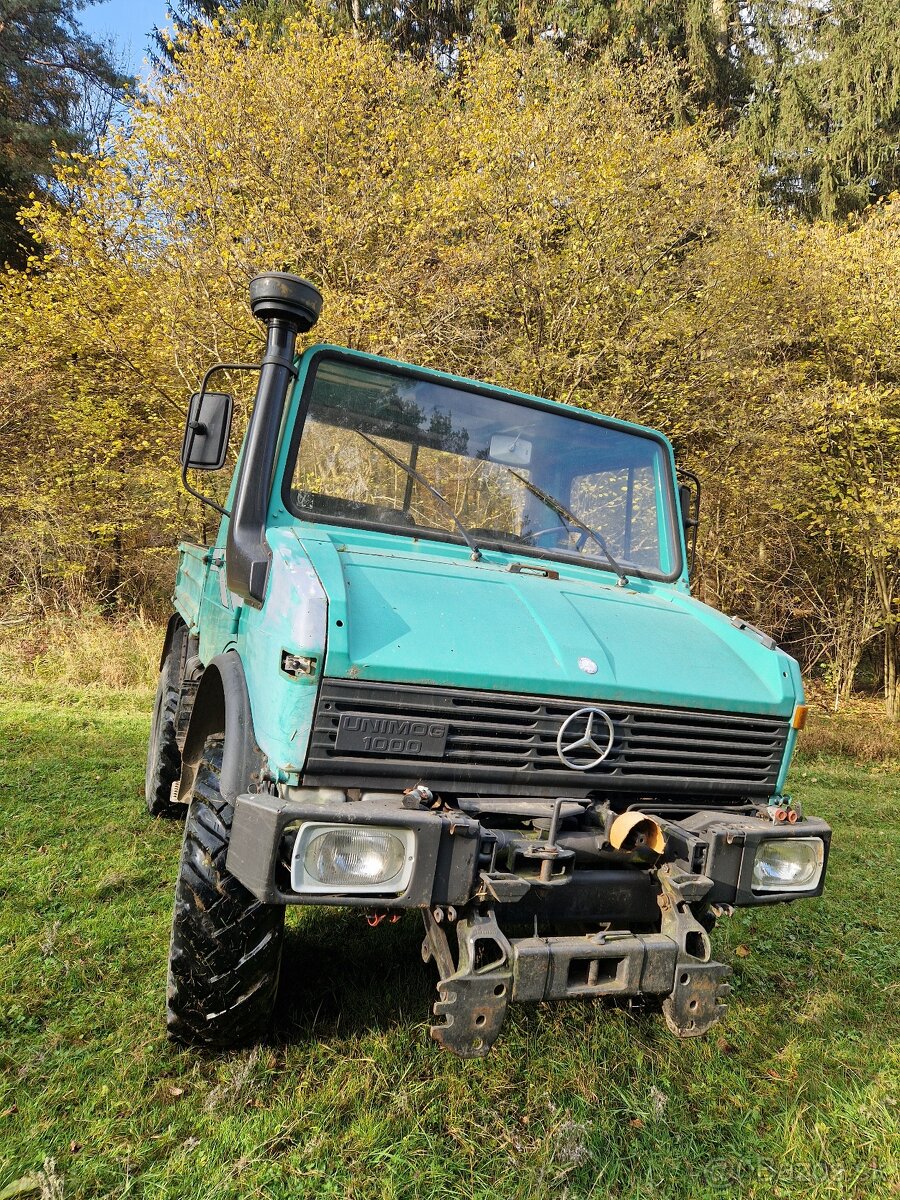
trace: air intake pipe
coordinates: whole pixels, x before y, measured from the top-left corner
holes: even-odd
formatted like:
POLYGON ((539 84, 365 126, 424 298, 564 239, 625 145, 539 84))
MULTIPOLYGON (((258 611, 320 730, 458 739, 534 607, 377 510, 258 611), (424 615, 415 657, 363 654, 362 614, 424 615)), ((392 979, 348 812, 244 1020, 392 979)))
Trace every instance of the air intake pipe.
POLYGON ((226 551, 228 588, 255 608, 262 604, 272 552, 266 540, 266 521, 278 438, 287 391, 296 373, 293 362, 297 336, 315 326, 322 308, 322 296, 314 285, 292 274, 271 272, 255 277, 250 284, 250 303, 252 314, 267 325, 266 349, 262 360, 254 405, 246 436, 228 531, 226 551))

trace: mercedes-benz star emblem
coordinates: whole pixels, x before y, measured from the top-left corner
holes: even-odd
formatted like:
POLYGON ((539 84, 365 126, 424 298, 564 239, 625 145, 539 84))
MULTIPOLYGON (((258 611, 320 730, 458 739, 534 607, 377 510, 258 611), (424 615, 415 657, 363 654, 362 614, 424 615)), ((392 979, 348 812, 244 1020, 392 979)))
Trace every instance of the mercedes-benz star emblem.
POLYGON ((592 707, 585 707, 574 712, 565 720, 559 730, 556 743, 559 758, 570 769, 582 771, 593 769, 606 759, 612 749, 615 733, 611 718, 604 710, 592 707), (592 756, 583 760, 584 755, 592 756))

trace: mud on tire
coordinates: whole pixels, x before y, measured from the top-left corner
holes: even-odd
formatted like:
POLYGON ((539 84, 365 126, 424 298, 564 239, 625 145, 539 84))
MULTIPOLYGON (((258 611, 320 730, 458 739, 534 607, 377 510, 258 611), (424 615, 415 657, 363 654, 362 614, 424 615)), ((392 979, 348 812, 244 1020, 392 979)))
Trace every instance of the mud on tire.
POLYGON ((175 632, 162 665, 155 698, 145 774, 145 796, 147 808, 150 814, 157 817, 183 818, 186 810, 184 805, 171 803, 172 786, 180 779, 182 764, 181 755, 176 738, 176 717, 182 681, 182 661, 187 630, 182 624, 175 632))
POLYGON ((168 1035, 181 1042, 221 1048, 245 1044, 263 1035, 274 1005, 280 967, 285 908, 261 903, 224 868, 234 809, 221 796, 219 786, 224 738, 217 737, 207 740, 187 816, 176 891, 170 952, 167 1000, 168 1035))

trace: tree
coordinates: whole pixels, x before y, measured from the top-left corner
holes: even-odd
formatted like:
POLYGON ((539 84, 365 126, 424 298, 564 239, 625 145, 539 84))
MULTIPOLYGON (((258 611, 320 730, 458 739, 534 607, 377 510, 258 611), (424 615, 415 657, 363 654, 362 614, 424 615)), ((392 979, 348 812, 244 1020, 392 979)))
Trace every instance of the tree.
POLYGON ((659 115, 660 79, 567 60, 551 47, 494 49, 473 55, 450 83, 438 69, 393 56, 387 46, 304 22, 275 44, 252 29, 200 29, 148 98, 132 104, 132 129, 114 134, 106 153, 89 162, 64 160, 61 182, 79 189, 78 209, 36 202, 28 219, 46 259, 36 275, 7 281, 9 379, 46 397, 48 439, 18 482, 22 541, 35 538, 32 505, 66 516, 68 536, 60 539, 76 576, 103 551, 105 578, 116 580, 112 559, 121 550, 131 571, 145 531, 180 524, 186 515, 172 464, 181 426, 180 398, 215 358, 252 356, 259 335, 246 304, 246 282, 259 270, 281 265, 311 275, 328 293, 321 336, 665 425, 686 446, 693 436, 712 437, 717 417, 734 406, 761 351, 773 345, 768 323, 782 301, 763 223, 734 197, 738 185, 709 155, 702 125, 672 131, 659 115))
POLYGON ((797 422, 803 448, 797 465, 798 511, 814 539, 838 546, 851 571, 851 582, 843 594, 877 610, 875 623, 858 606, 854 621, 868 638, 877 633, 882 640, 885 701, 889 716, 900 717, 900 406, 900 332, 897 318, 900 306, 900 199, 875 206, 864 219, 845 229, 828 225, 815 226, 805 238, 804 257, 822 282, 817 382, 807 389, 797 422))
POLYGON ((67 150, 84 149, 91 133, 104 125, 109 106, 96 106, 97 93, 115 97, 124 81, 112 62, 109 50, 85 35, 78 25, 77 13, 86 0, 2 0, 0 7, 0 263, 22 264, 33 247, 16 219, 16 212, 32 191, 43 192, 46 181, 51 177, 55 146, 67 150))
MULTIPOLYGON (((817 463, 807 485, 805 500, 814 502, 805 519, 821 536, 841 541, 850 553, 857 581, 869 584, 869 607, 874 599, 878 624, 859 631, 850 653, 848 670, 855 667, 861 647, 878 630, 882 638, 885 705, 890 718, 900 717, 900 489, 900 400, 895 389, 867 390, 833 384, 808 400, 804 423, 817 463)), ((852 598, 848 588, 835 601, 840 604, 852 598)))
MULTIPOLYGON (((342 27, 377 35, 398 51, 437 63, 450 74, 460 61, 459 46, 547 40, 573 56, 602 55, 624 65, 652 61, 669 64, 668 105, 674 121, 694 120, 703 110, 714 114, 718 127, 758 164, 760 191, 779 209, 811 217, 842 218, 898 188, 900 177, 900 0, 655 0, 441 0, 330 0, 323 6, 342 27)), ((195 0, 185 0, 175 14, 175 25, 182 34, 217 18, 220 11, 248 19, 277 38, 291 17, 311 10, 310 0, 195 0)), ((174 51, 164 37, 157 38, 169 61, 174 51)))
POLYGON ((59 185, 78 192, 77 207, 35 201, 26 218, 44 253, 38 266, 0 279, 0 395, 10 422, 0 425, 0 452, 17 467, 0 478, 1 588, 9 597, 26 579, 37 594, 63 605, 87 596, 146 602, 169 561, 177 531, 204 538, 209 517, 180 490, 177 465, 185 398, 211 361, 256 358, 261 334, 247 306, 247 281, 261 269, 294 269, 322 286, 326 301, 317 337, 493 381, 660 427, 673 438, 679 461, 698 470, 705 484, 697 594, 786 638, 809 666, 822 666, 842 694, 869 639, 882 639, 889 682, 898 586, 894 532, 898 504, 891 478, 900 353, 897 331, 900 204, 884 204, 848 227, 782 221, 751 203, 752 171, 723 166, 704 120, 673 126, 666 101, 671 71, 579 59, 542 41, 463 52, 453 74, 323 21, 304 20, 275 35, 250 23, 197 28, 147 96, 131 102, 128 127, 115 132, 101 155, 61 160, 59 185), (33 438, 22 439, 22 413, 32 413, 33 438))
POLYGON ((898 189, 900 179, 900 0, 673 0, 650 4, 637 0, 550 0, 536 11, 525 7, 538 33, 549 23, 554 34, 571 44, 610 52, 618 61, 635 61, 651 55, 667 57, 675 67, 672 107, 679 116, 688 116, 699 106, 714 109, 720 123, 759 164, 761 191, 779 208, 811 217, 844 218, 898 189))
MULTIPOLYGON (((483 0, 477 0, 474 5, 461 0, 424 0, 420 3, 392 3, 388 0, 329 0, 318 7, 309 0, 184 0, 171 14, 175 37, 156 29, 155 39, 158 51, 157 62, 164 69, 170 69, 175 57, 178 40, 224 16, 232 19, 230 29, 237 29, 241 20, 251 23, 258 34, 276 40, 291 22, 313 11, 330 18, 338 28, 377 36, 398 51, 450 67, 457 56, 459 43, 471 39, 476 30, 484 33, 487 26, 483 0)), ((506 36, 515 36, 516 25, 506 22, 506 36)))
POLYGON ((747 105, 739 123, 739 138, 760 163, 762 188, 779 207, 813 217, 842 218, 893 192, 900 184, 900 0, 769 0, 747 5, 743 41, 749 52, 747 105))

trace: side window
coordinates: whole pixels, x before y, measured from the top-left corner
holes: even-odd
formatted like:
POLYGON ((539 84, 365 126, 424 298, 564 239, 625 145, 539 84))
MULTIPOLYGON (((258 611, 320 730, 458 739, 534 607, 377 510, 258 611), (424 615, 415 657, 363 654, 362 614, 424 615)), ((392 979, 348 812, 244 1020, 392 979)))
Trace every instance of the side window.
POLYGON ((612 554, 620 561, 656 571, 661 570, 658 490, 654 463, 633 465, 577 476, 572 481, 571 508, 589 525, 603 535, 612 554))

